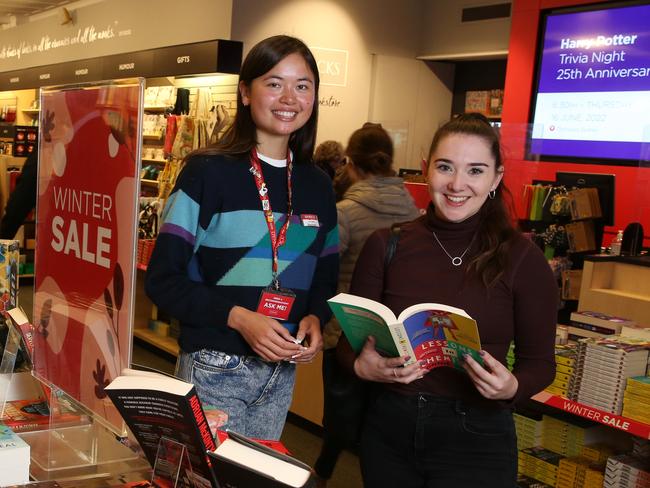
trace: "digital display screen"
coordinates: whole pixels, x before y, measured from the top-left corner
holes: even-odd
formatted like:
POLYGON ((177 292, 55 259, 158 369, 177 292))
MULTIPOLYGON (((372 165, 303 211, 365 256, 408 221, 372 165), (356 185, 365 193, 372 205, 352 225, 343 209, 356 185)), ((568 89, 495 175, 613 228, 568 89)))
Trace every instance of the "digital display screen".
POLYGON ((620 3, 604 7, 599 3, 597 10, 552 12, 545 15, 537 69, 537 88, 532 105, 532 129, 528 142, 529 159, 564 160, 582 162, 635 165, 650 158, 650 4, 629 4, 622 7, 620 3))

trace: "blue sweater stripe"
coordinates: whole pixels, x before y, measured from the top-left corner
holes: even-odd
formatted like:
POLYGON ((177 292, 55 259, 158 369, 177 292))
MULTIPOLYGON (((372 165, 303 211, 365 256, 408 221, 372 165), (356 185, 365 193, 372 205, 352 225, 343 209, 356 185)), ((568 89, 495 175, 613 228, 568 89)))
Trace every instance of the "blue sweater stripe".
POLYGON ((183 190, 179 189, 169 197, 164 210, 162 218, 165 223, 174 225, 182 228, 194 237, 196 236, 197 223, 199 219, 200 208, 198 203, 187 194, 183 190))

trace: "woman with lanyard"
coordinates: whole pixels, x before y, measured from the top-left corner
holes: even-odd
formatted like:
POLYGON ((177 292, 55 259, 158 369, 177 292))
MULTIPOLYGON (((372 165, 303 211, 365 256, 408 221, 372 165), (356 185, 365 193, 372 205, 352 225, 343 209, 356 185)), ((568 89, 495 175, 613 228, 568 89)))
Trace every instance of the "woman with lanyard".
POLYGON ((329 179, 310 162, 316 137, 319 75, 314 57, 303 42, 290 36, 273 36, 255 45, 241 67, 235 121, 216 145, 190 154, 164 209, 163 221, 146 275, 146 293, 159 308, 180 321, 179 352, 176 375, 195 384, 201 402, 228 414, 227 428, 254 438, 279 439, 292 396, 296 363, 310 362, 322 347, 321 327, 330 315, 326 300, 335 293, 338 274, 338 239, 334 196, 329 179))

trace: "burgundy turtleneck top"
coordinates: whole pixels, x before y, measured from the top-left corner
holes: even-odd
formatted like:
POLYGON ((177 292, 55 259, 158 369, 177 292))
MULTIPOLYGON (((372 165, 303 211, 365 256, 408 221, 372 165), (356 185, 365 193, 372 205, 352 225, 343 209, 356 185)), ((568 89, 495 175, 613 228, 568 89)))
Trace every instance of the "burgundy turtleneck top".
MULTIPOLYGON (((514 398, 507 402, 488 400, 480 395, 465 372, 446 367, 439 367, 426 374, 423 378, 408 385, 390 384, 385 385, 404 394, 425 393, 464 400, 470 403, 496 407, 507 407, 540 391, 553 381, 555 372, 554 346, 558 297, 558 288, 550 268, 543 254, 535 244, 520 234, 516 235, 510 254, 509 264, 495 284, 488 289, 477 276, 466 273, 466 268, 476 251, 476 242, 472 242, 480 222, 480 213, 460 223, 445 222, 436 217, 431 204, 426 215, 402 226, 397 249, 384 277, 384 257, 389 233, 387 229, 375 232, 368 239, 356 265, 351 284, 350 293, 382 302, 397 315, 408 306, 424 302, 442 303, 463 309, 477 321, 483 348, 505 365, 509 344, 514 340, 516 361, 513 372, 518 381, 518 390, 514 398), (472 243, 460 267, 453 266, 450 259, 433 237, 433 231, 451 256, 459 256, 472 243)), ((353 363, 348 345, 339 356, 349 367, 353 363)))

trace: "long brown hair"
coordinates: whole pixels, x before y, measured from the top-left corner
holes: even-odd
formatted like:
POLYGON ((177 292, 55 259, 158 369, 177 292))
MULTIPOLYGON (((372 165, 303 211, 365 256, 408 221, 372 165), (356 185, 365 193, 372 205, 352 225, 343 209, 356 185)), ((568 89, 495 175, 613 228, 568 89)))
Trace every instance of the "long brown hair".
MULTIPOLYGON (((265 74, 290 54, 298 54, 303 57, 314 76, 314 103, 311 115, 305 125, 291 134, 289 141, 289 147, 294 154, 294 161, 299 162, 311 162, 316 139, 318 115, 319 74, 317 64, 313 55, 304 42, 294 37, 283 35, 278 35, 264 39, 254 46, 245 58, 240 71, 239 82, 250 88, 252 81, 265 74)), ((256 134, 256 127, 251 115, 250 106, 244 106, 240 89, 237 90, 237 112, 232 124, 217 143, 211 146, 193 151, 187 158, 196 155, 224 154, 237 156, 246 155, 257 145, 256 134)))
MULTIPOLYGON (((502 179, 495 191, 494 198, 488 198, 479 211, 480 221, 476 238, 479 249, 477 256, 469 263, 468 272, 473 272, 478 275, 486 286, 491 286, 503 273, 508 263, 509 253, 518 230, 513 226, 512 215, 513 203, 512 196, 502 179)), ((440 127, 434 136, 430 149, 428 159, 432 156, 441 140, 452 134, 462 134, 478 136, 484 139, 488 144, 495 161, 495 168, 496 172, 503 171, 503 160, 499 136, 490 124, 487 118, 480 114, 474 113, 459 115, 440 127)))

